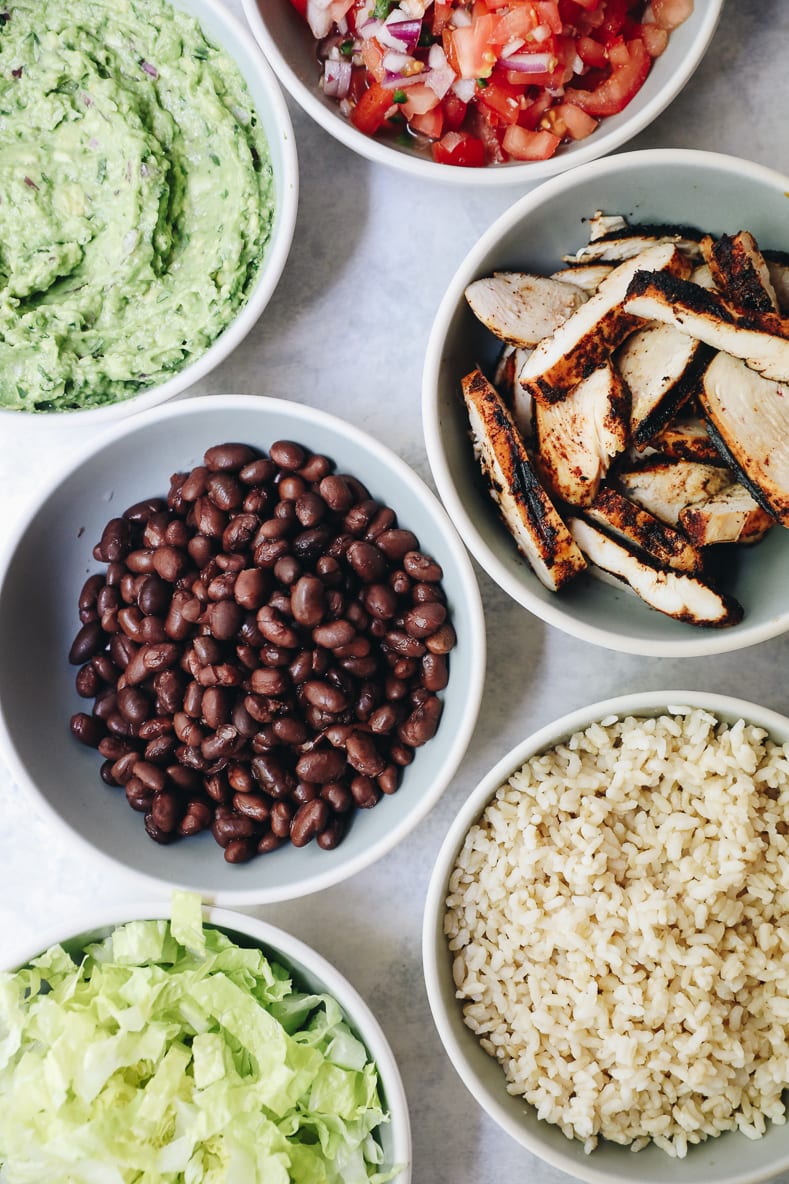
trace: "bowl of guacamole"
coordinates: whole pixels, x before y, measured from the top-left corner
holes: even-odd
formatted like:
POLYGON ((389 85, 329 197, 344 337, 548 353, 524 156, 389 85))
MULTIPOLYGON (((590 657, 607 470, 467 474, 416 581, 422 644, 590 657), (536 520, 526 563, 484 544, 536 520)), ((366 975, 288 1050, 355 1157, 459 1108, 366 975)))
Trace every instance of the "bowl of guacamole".
POLYGON ((251 38, 216 0, 11 0, 0 2, 0 413, 83 413, 91 419, 113 418, 156 404, 184 390, 227 356, 257 320, 280 278, 292 239, 297 203, 297 168, 292 127, 277 83, 251 38))

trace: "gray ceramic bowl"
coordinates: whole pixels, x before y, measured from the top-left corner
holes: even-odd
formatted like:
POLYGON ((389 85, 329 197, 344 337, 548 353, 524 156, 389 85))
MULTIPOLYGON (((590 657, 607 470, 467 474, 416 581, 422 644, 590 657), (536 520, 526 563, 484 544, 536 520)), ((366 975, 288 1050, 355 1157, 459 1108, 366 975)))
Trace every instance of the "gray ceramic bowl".
POLYGON ((786 195, 789 179, 768 169, 739 159, 695 151, 656 150, 623 154, 592 163, 546 183, 517 202, 490 227, 459 266, 439 307, 428 343, 423 378, 423 422, 428 456, 438 491, 467 546, 485 571, 515 600, 548 623, 586 641, 627 652, 659 656, 687 656, 719 653, 752 645, 783 633, 789 626, 789 534, 776 526, 756 548, 741 548, 721 584, 744 605, 744 621, 731 629, 700 629, 652 611, 633 596, 584 575, 559 595, 547 591, 518 553, 482 484, 471 450, 460 389, 461 378, 478 364, 489 365, 497 355, 497 341, 472 315, 463 295, 468 282, 497 270, 530 270, 547 274, 559 267, 562 254, 576 250, 588 240, 584 221, 597 210, 627 215, 633 222, 691 224, 719 233, 749 229, 762 247, 789 250, 786 195))
MULTIPOLYGON (((339 1003, 346 1021, 365 1046, 378 1070, 382 1101, 391 1118, 376 1133, 383 1147, 385 1165, 404 1165, 391 1184, 411 1184, 412 1145, 408 1105, 398 1067, 386 1037, 374 1015, 350 982, 316 951, 281 929, 253 917, 223 909, 207 908, 204 912, 205 923, 221 930, 242 947, 260 948, 270 960, 288 969, 297 988, 314 993, 329 993, 339 1003)), ((59 942, 75 957, 92 942, 102 940, 118 926, 132 920, 166 919, 170 915, 167 907, 147 902, 101 910, 94 909, 75 919, 68 927, 38 935, 28 946, 14 951, 3 968, 12 969, 24 965, 40 953, 59 942)))
POLYGON ((326 97, 318 86, 319 70, 315 44, 310 29, 289 0, 242 0, 250 27, 278 77, 296 101, 324 129, 349 148, 367 158, 424 179, 460 186, 504 187, 518 185, 522 188, 616 150, 653 122, 686 85, 705 53, 718 23, 724 0, 706 0, 696 4, 694 14, 671 35, 666 51, 655 61, 645 85, 621 113, 604 119, 596 131, 585 140, 561 146, 550 160, 537 162, 515 162, 484 168, 464 168, 435 163, 428 148, 419 149, 365 135, 343 116, 336 101, 326 97))
POLYGON ((675 705, 704 708, 730 724, 741 718, 766 730, 779 744, 789 742, 789 719, 763 707, 722 695, 681 690, 637 693, 589 705, 542 728, 506 754, 469 795, 451 825, 434 864, 426 900, 423 931, 423 963, 429 1003, 440 1038, 461 1080, 487 1113, 522 1146, 556 1168, 591 1184, 755 1184, 789 1168, 789 1127, 770 1124, 763 1138, 753 1141, 737 1131, 690 1147, 686 1159, 674 1159, 654 1145, 636 1153, 624 1147, 602 1142, 588 1155, 579 1141, 567 1139, 558 1127, 538 1119, 533 1108, 507 1092, 503 1073, 497 1061, 483 1050, 476 1036, 465 1025, 452 978, 452 957, 443 933, 444 906, 450 874, 469 828, 477 821, 501 784, 531 757, 568 739, 572 734, 609 715, 655 717, 675 705))
POLYGON ((79 410, 32 413, 0 409, 0 432, 20 418, 33 423, 43 432, 57 430, 58 424, 89 426, 109 424, 127 416, 155 406, 186 390, 212 371, 239 345, 256 323, 275 291, 289 254, 295 228, 298 203, 298 164, 294 134, 286 103, 275 76, 246 28, 220 0, 172 0, 174 7, 184 10, 198 21, 209 39, 226 50, 239 67, 252 97, 269 146, 275 186, 275 214, 258 279, 247 300, 226 328, 204 353, 164 382, 142 389, 127 399, 97 407, 79 410))
POLYGON ((79 456, 43 491, 12 539, 0 568, 0 744, 13 774, 47 816, 95 855, 156 882, 183 885, 218 903, 260 903, 291 898, 327 887, 366 867, 400 842, 434 806, 459 764, 476 721, 484 680, 485 636, 481 600, 469 558, 437 499, 399 458, 364 433, 327 414, 279 400, 241 396, 218 396, 180 401, 122 422, 79 456), (164 847, 151 841, 120 790, 110 790, 99 780, 100 755, 72 740, 68 724, 73 712, 91 709, 74 691, 75 668, 66 659, 77 628, 77 597, 87 575, 102 568, 90 554, 107 521, 140 499, 167 491, 170 474, 197 464, 208 446, 232 439, 265 447, 282 438, 299 441, 335 460, 339 470, 354 474, 418 536, 422 549, 439 560, 458 643, 450 658, 451 671, 438 732, 405 771, 400 788, 371 810, 359 811, 345 840, 333 851, 287 846, 243 865, 229 865, 208 833, 164 847))

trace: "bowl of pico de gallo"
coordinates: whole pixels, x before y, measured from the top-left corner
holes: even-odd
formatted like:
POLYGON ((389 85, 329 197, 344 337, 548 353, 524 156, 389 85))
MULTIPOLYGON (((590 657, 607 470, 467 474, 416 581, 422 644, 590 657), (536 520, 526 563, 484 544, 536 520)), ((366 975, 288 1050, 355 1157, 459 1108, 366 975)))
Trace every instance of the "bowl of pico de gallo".
POLYGON ((427 179, 474 185, 531 184, 616 150, 651 123, 682 89, 703 57, 714 33, 724 0, 501 0, 243 0, 244 10, 255 37, 283 85, 307 113, 342 143, 369 159, 427 179))

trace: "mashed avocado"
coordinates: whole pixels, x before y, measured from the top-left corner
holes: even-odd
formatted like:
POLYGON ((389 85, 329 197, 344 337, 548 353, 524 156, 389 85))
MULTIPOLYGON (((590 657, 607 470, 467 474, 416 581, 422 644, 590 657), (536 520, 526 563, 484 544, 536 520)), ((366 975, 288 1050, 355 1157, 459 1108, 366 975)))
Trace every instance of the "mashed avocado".
POLYGON ((3 4, 0 0, 0 407, 44 411, 93 406, 129 397, 142 387, 161 382, 205 351, 244 303, 256 279, 273 214, 273 178, 266 142, 244 80, 231 58, 207 41, 195 20, 159 0, 30 0, 3 4))

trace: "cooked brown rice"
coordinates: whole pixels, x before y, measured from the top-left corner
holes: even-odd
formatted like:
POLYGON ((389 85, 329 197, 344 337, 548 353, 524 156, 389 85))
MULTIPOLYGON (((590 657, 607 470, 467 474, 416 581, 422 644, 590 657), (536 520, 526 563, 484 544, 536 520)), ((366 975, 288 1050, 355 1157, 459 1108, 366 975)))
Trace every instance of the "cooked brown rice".
POLYGON ((530 760, 499 789, 480 820, 469 831, 450 878, 445 929, 454 958, 454 979, 467 1024, 504 1069, 508 1091, 535 1106, 538 1115, 592 1150, 600 1137, 638 1149, 652 1141, 674 1156, 685 1156, 688 1145, 735 1128, 754 1138, 764 1133, 766 1121, 785 1122, 782 1094, 789 1077, 789 748, 769 741, 764 731, 741 721, 729 727, 704 710, 673 708, 659 719, 607 718, 530 760))

